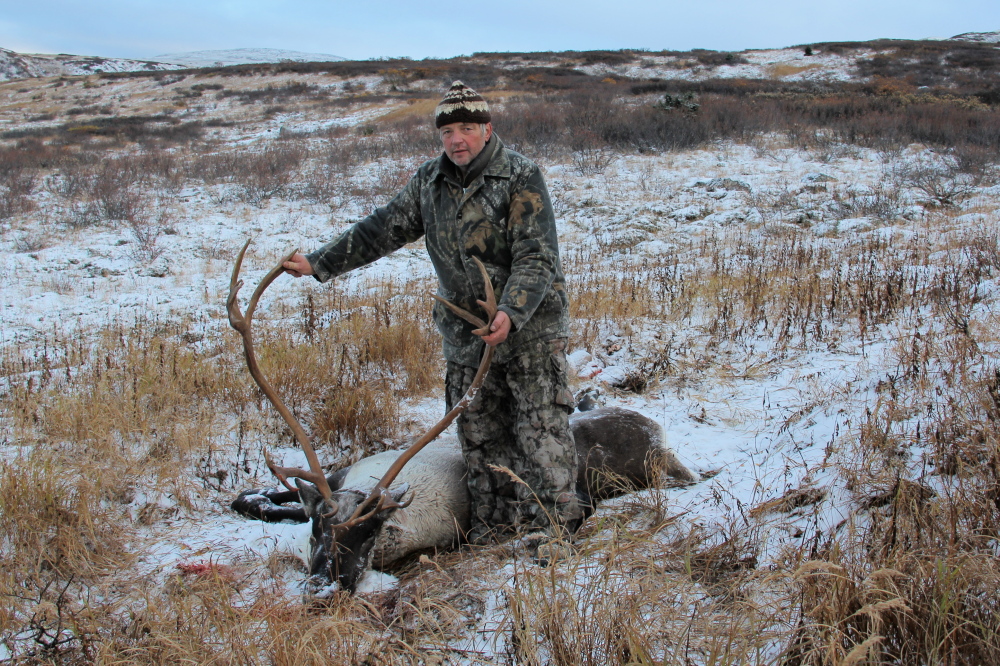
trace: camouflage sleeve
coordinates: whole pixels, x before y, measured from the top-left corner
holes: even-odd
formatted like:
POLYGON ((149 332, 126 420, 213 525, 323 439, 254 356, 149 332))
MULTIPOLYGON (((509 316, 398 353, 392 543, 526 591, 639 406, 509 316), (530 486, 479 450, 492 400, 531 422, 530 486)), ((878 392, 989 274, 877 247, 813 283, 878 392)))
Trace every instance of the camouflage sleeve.
POLYGON ((554 213, 543 177, 538 167, 534 166, 528 173, 521 187, 512 195, 507 223, 512 255, 511 273, 499 303, 499 309, 507 313, 515 329, 519 330, 531 317, 552 285, 558 260, 558 245, 554 213))
POLYGON ((313 269, 315 278, 322 282, 373 262, 420 238, 424 232, 420 203, 420 173, 413 176, 401 192, 385 206, 378 208, 370 215, 354 224, 334 240, 306 256, 313 269))

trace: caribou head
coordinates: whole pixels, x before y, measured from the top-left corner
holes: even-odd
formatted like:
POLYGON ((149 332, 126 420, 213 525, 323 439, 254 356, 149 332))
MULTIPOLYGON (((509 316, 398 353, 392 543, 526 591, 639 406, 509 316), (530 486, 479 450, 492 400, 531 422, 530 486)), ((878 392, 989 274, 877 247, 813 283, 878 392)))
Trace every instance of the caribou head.
POLYGON ((315 485, 298 479, 299 498, 306 515, 311 521, 311 548, 309 566, 310 576, 306 583, 306 593, 319 599, 338 589, 353 593, 365 572, 371 568, 376 539, 382 532, 385 522, 397 508, 407 506, 401 499, 410 490, 406 485, 388 492, 389 500, 381 510, 375 510, 357 520, 351 518, 366 499, 366 494, 353 490, 336 490, 332 497, 337 510, 324 513, 328 505, 315 485))
MULTIPOLYGON (((246 242, 235 261, 227 304, 230 325, 241 334, 248 368, 253 379, 290 428, 306 456, 309 470, 277 466, 265 450, 268 467, 290 494, 296 494, 312 525, 311 548, 307 593, 321 597, 338 588, 353 593, 359 580, 371 563, 373 546, 381 528, 394 511, 407 507, 412 498, 403 499, 409 488, 404 486, 390 490, 390 486, 409 460, 446 429, 455 418, 468 407, 479 391, 492 360, 494 348, 487 346, 473 382, 464 396, 442 419, 419 438, 391 464, 368 494, 348 489, 340 489, 336 475, 327 478, 307 433, 262 374, 256 359, 252 336, 252 318, 263 291, 284 271, 283 265, 297 250, 284 257, 258 284, 244 313, 240 312, 236 297, 243 284, 239 278, 242 262, 250 241, 246 242), (288 482, 295 478, 295 488, 288 482)), ((486 321, 437 296, 431 295, 474 326, 476 335, 486 335, 497 311, 494 291, 486 269, 478 258, 473 258, 483 276, 486 301, 477 301, 487 314, 486 321)))

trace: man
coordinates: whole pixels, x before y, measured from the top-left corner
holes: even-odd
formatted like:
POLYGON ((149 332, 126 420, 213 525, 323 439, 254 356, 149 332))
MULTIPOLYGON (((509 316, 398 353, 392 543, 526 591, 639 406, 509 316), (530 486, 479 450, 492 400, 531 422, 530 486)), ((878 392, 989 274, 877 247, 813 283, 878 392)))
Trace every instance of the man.
POLYGON ((312 275, 322 282, 382 257, 423 236, 439 280, 439 296, 475 313, 484 283, 472 257, 478 257, 485 265, 497 292, 499 309, 488 334, 478 338, 469 324, 437 302, 433 316, 442 336, 446 362, 446 408, 458 402, 471 383, 486 344, 496 346, 494 361, 479 396, 458 420, 458 433, 468 467, 473 519, 469 542, 482 542, 523 527, 555 535, 563 529, 575 530, 583 516, 575 494, 576 452, 568 420, 574 402, 567 385, 565 347, 568 334, 568 305, 559 258, 554 215, 544 181, 537 164, 506 148, 493 132, 488 104, 478 93, 456 80, 435 110, 435 119, 445 154, 423 164, 402 191, 391 201, 318 250, 308 255, 295 254, 284 266, 293 276, 312 275), (527 484, 518 483, 498 467, 507 468, 527 484))

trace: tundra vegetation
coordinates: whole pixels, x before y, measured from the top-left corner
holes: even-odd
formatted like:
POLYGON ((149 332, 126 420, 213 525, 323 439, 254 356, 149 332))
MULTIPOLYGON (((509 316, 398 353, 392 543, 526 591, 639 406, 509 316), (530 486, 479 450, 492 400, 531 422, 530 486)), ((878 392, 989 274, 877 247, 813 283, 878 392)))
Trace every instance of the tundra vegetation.
MULTIPOLYGON (((998 358, 1000 50, 989 44, 886 41, 819 45, 760 79, 723 76, 758 54, 623 52, 484 54, 450 60, 305 63, 23 80, 0 83, 0 244, 2 248, 0 526, 0 659, 18 663, 473 664, 989 664, 999 649, 1000 365, 998 358), (609 403, 628 405, 658 419, 681 458, 710 477, 695 487, 650 489, 607 504, 585 525, 574 554, 546 569, 512 556, 507 546, 425 554, 392 569, 400 584, 308 608, 296 596, 303 564, 283 548, 252 540, 226 508, 237 490, 272 483, 261 451, 293 452, 290 434, 248 378, 224 308, 230 263, 249 234, 258 237, 246 271, 260 274, 294 245, 308 246, 388 200, 418 163, 439 151, 428 120, 442 89, 457 77, 488 95, 502 140, 543 163, 558 214, 571 300, 578 389, 600 382, 609 403), (845 76, 811 76, 839 62, 845 76)), ((265 373, 318 444, 323 460, 343 465, 396 445, 439 415, 442 370, 426 297, 434 277, 417 244, 351 279, 322 288, 288 282, 270 288, 257 320, 257 343, 265 373)))

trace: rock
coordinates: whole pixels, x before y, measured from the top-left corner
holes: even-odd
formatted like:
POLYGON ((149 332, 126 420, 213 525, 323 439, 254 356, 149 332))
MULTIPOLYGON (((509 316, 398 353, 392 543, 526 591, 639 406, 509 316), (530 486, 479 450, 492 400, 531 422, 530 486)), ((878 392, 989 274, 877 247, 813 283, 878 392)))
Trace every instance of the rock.
POLYGON ((140 275, 159 278, 165 277, 170 274, 170 268, 169 263, 164 256, 161 256, 141 268, 136 272, 140 275))
POLYGON ((703 209, 699 206, 692 205, 682 208, 673 211, 670 216, 675 219, 682 219, 688 221, 692 221, 700 219, 704 216, 703 209))
POLYGON ((801 182, 809 184, 810 183, 820 183, 837 181, 837 179, 829 175, 817 172, 811 172, 802 177, 801 182))
POLYGON ((747 216, 746 211, 742 211, 738 209, 733 209, 714 213, 704 218, 704 221, 711 224, 728 225, 745 221, 747 216))
POLYGON ((840 220, 837 223, 837 228, 839 232, 851 231, 855 231, 859 232, 864 231, 868 231, 872 229, 873 225, 870 219, 866 217, 861 217, 859 218, 852 218, 840 220))
POLYGON ((716 190, 725 190, 730 191, 732 190, 750 192, 751 190, 750 186, 745 182, 729 178, 714 178, 707 183, 706 188, 710 193, 716 190))
POLYGON ((733 190, 750 192, 752 188, 746 183, 739 180, 724 177, 718 178, 708 179, 698 179, 690 182, 685 186, 689 189, 700 188, 704 188, 709 192, 713 192, 717 190, 733 190))

